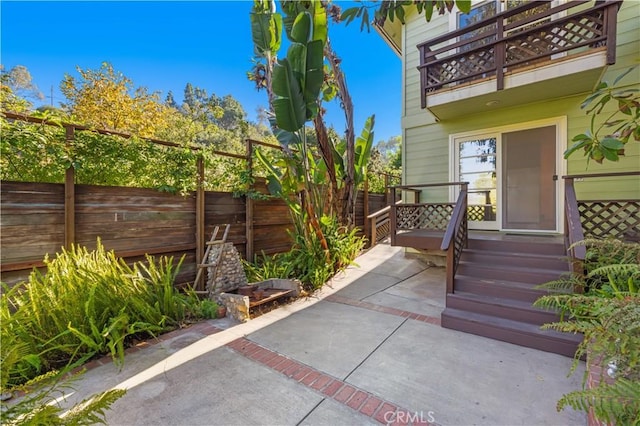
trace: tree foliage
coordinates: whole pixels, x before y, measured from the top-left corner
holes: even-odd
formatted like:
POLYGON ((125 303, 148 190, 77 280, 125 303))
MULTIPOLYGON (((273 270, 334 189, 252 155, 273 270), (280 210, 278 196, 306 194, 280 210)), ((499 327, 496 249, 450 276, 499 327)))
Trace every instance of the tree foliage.
POLYGON ((33 102, 29 99, 40 100, 44 99, 44 95, 40 91, 32 80, 32 77, 26 66, 18 65, 7 71, 0 64, 0 105, 3 110, 8 110, 18 112, 24 112, 32 108, 33 102))
POLYGON ((383 0, 379 2, 373 1, 368 3, 364 2, 359 6, 349 8, 343 11, 339 19, 345 22, 347 25, 357 19, 361 20, 360 30, 365 29, 370 30, 371 19, 369 10, 374 8, 373 17, 373 22, 377 25, 382 26, 388 18, 392 23, 397 18, 403 25, 405 22, 405 16, 410 8, 415 8, 419 14, 423 14, 426 21, 430 22, 435 11, 441 15, 452 11, 455 5, 462 13, 468 13, 471 9, 471 0, 383 0))
POLYGON ((573 144, 564 153, 565 158, 582 149, 587 159, 587 165, 590 159, 602 164, 603 160, 614 161, 619 161, 619 156, 624 155, 626 145, 631 137, 636 141, 640 141, 640 97, 638 89, 630 88, 619 88, 618 84, 624 77, 637 69, 637 67, 633 67, 616 77, 611 85, 605 81, 601 81, 592 94, 587 97, 581 105, 581 109, 586 110, 586 114, 590 117, 590 128, 583 133, 576 135, 572 140, 573 144))
POLYGON ((148 93, 147 89, 143 87, 134 88, 132 81, 122 73, 115 71, 111 63, 103 62, 99 70, 84 70, 78 67, 79 78, 66 74, 60 86, 61 91, 69 101, 62 106, 75 121, 86 124, 93 127, 135 134, 144 137, 153 137, 167 126, 165 119, 165 106, 159 102, 159 93, 148 93))

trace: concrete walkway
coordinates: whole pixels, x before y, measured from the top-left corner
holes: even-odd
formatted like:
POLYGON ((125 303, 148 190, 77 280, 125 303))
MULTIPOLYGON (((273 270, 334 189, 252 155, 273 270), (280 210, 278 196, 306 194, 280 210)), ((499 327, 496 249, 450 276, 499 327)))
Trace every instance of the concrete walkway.
POLYGON ((108 359, 93 361, 89 369, 74 385, 75 392, 67 396, 67 403, 75 403, 96 392, 116 387, 129 389, 127 394, 113 405, 107 416, 109 425, 353 425, 376 424, 509 425, 585 425, 584 414, 571 411, 556 412, 555 403, 565 393, 581 387, 583 367, 567 379, 572 359, 442 328, 438 317, 444 306, 444 271, 404 257, 401 249, 380 245, 358 258, 357 263, 338 276, 313 297, 286 305, 243 324, 228 319, 212 320, 173 332, 129 350, 121 370, 108 359))

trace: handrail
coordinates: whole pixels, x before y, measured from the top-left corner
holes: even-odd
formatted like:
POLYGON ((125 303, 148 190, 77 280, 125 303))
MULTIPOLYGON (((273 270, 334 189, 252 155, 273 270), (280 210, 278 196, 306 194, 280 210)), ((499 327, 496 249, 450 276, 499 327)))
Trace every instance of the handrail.
POLYGON ((446 281, 447 293, 454 293, 454 281, 455 275, 462 251, 467 245, 468 235, 467 220, 467 205, 468 183, 463 183, 450 221, 445 232, 441 246, 441 250, 446 251, 447 255, 446 281))
POLYGON ((587 174, 565 175, 561 177, 564 179, 582 179, 587 178, 610 177, 614 177, 629 176, 640 175, 640 171, 631 171, 627 172, 617 172, 603 173, 587 174))
POLYGON ((573 258, 581 262, 586 258, 586 247, 583 245, 574 246, 577 243, 584 240, 584 236, 577 199, 574 186, 574 178, 565 178, 565 237, 567 240, 567 249, 570 250, 573 258))
POLYGON ((367 216, 367 219, 372 219, 377 217, 378 216, 391 210, 391 206, 389 205, 367 216))
POLYGON ((387 229, 386 236, 385 233, 380 234, 379 229, 382 225, 391 223, 390 222, 389 214, 391 210, 391 206, 389 205, 367 216, 365 220, 370 221, 369 230, 370 235, 368 235, 369 239, 369 247, 374 247, 381 236, 383 238, 389 235, 391 228, 387 229))
POLYGON ((451 220, 445 232, 441 246, 441 250, 448 250, 449 247, 454 238, 456 231, 460 227, 467 205, 467 192, 466 186, 461 190, 452 215, 451 220))
POLYGON ((443 183, 423 184, 405 185, 401 185, 391 186, 390 188, 396 189, 407 190, 414 190, 417 188, 433 187, 452 186, 467 184, 469 182, 447 182, 443 183))

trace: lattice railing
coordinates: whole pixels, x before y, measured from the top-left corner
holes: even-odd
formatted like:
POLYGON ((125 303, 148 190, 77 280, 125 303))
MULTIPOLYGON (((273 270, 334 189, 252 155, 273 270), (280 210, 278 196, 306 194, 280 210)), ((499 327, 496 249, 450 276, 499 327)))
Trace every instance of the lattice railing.
POLYGON ((597 2, 590 8, 579 10, 582 2, 567 2, 547 9, 541 8, 539 2, 529 2, 463 28, 432 39, 417 46, 420 51, 420 71, 422 95, 422 107, 426 108, 426 96, 430 92, 461 83, 495 76, 498 91, 504 87, 504 72, 545 60, 551 60, 552 56, 565 52, 570 54, 606 46, 607 65, 615 63, 616 16, 620 1, 597 2))
POLYGON ((427 229, 432 230, 445 230, 449 222, 454 207, 454 203, 443 203, 441 204, 400 205, 396 205, 396 229, 401 230, 427 229))
POLYGON ((571 257, 577 261, 574 265, 577 273, 583 273, 581 261, 584 261, 586 254, 585 245, 577 244, 586 238, 614 238, 622 240, 636 241, 640 235, 640 195, 637 199, 617 200, 577 200, 574 184, 575 179, 592 179, 607 178, 610 182, 612 178, 631 179, 637 181, 636 176, 640 176, 640 171, 634 172, 620 172, 563 176, 565 183, 565 235, 566 245, 570 252, 571 257))
POLYGON ((611 201, 578 201, 578 208, 585 237, 603 238, 610 237, 618 239, 624 239, 629 232, 634 233, 640 233, 640 200, 615 200, 611 201))
POLYGON ((496 221, 496 213, 493 205, 469 205, 467 209, 468 220, 473 221, 496 221))

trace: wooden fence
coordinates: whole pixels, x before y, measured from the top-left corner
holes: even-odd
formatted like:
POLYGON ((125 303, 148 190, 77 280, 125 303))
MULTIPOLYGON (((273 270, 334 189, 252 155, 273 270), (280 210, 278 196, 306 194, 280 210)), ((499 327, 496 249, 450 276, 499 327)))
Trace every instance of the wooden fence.
MULTIPOLYGON (((152 189, 80 185, 75 185, 72 207, 65 203, 65 184, 3 182, 0 189, 1 195, 0 222, 1 226, 0 245, 2 281, 10 285, 25 279, 34 267, 42 267, 45 253, 52 257, 65 245, 65 211, 74 210, 74 242, 93 249, 99 236, 104 246, 129 262, 143 259, 145 254, 180 257, 186 256, 177 282, 191 282, 195 279, 197 258, 197 199, 196 192, 183 196, 160 192, 152 189)), ((287 206, 280 200, 256 201, 241 197, 233 197, 232 193, 206 191, 204 195, 204 233, 209 236, 215 225, 230 223, 231 227, 228 238, 246 258, 261 253, 271 254, 290 250, 291 245, 287 230, 292 226, 287 206)), ((359 192, 356 217, 358 227, 364 228, 365 211, 375 211, 385 204, 385 194, 369 194, 366 204, 364 192, 359 192)))
MULTIPOLYGON (((271 254, 290 250, 291 242, 287 231, 292 225, 288 210, 284 202, 277 200, 259 201, 244 197, 234 198, 231 193, 205 191, 202 183, 205 179, 204 160, 199 154, 196 161, 198 189, 185 196, 159 192, 152 189, 98 186, 77 184, 73 165, 66 169, 63 184, 11 182, 2 182, 1 192, 0 279, 9 284, 24 280, 34 267, 42 267, 44 256, 48 253, 51 257, 63 247, 70 247, 74 242, 93 249, 99 236, 104 246, 129 262, 144 259, 144 254, 186 257, 177 282, 193 282, 198 264, 204 253, 205 241, 217 224, 232 224, 228 238, 246 258, 253 259, 254 254, 271 254)), ((66 144, 73 146, 77 132, 91 132, 128 138, 132 135, 107 130, 93 129, 73 123, 52 123, 42 118, 4 111, 4 118, 43 125, 64 126, 66 144)), ((387 198, 384 194, 369 194, 365 184, 365 191, 358 194, 356 210, 356 224, 368 235, 366 216, 385 205, 387 198)), ((255 145, 282 150, 280 146, 247 139, 245 155, 213 150, 213 154, 246 161, 246 171, 253 175, 253 153, 255 145)), ((151 143, 170 147, 185 148, 177 143, 153 139, 144 139, 151 143)), ((265 182, 256 177, 255 190, 266 192, 265 182)), ((197 153, 203 148, 192 144, 188 148, 197 153)))

